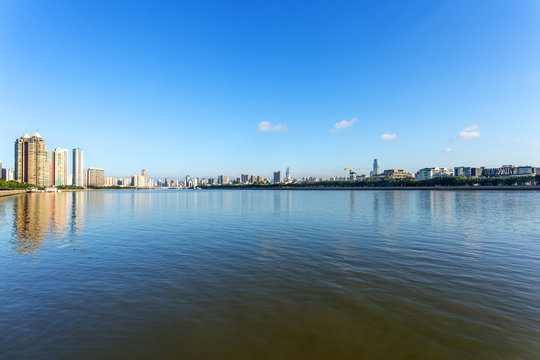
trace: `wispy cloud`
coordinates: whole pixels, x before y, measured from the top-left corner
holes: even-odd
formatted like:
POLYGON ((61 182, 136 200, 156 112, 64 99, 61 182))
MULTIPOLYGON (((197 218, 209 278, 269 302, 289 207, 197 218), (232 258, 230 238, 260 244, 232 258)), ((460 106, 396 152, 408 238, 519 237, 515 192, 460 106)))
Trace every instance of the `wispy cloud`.
POLYGON ((381 141, 391 141, 396 139, 397 135, 395 134, 384 134, 379 137, 380 142, 381 141))
POLYGON ((536 144, 531 145, 536 148, 540 148, 540 143, 536 143, 536 144))
POLYGON ((350 127, 354 125, 354 123, 358 122, 358 118, 354 118, 348 121, 346 120, 343 120, 335 124, 330 130, 332 132, 333 132, 344 129, 350 127))
POLYGON ((283 131, 287 130, 287 126, 283 124, 273 125, 271 122, 267 121, 263 121, 258 124, 258 129, 263 132, 272 132, 283 131))
POLYGON ((471 131, 475 130, 479 128, 479 126, 475 124, 472 125, 463 129, 463 131, 471 131))
POLYGON ((450 148, 446 148, 441 151, 443 153, 447 153, 452 151, 452 149, 450 148))
POLYGON ((472 125, 465 128, 460 132, 459 137, 460 139, 464 140, 476 138, 480 136, 480 132, 475 130, 479 129, 478 125, 472 125))

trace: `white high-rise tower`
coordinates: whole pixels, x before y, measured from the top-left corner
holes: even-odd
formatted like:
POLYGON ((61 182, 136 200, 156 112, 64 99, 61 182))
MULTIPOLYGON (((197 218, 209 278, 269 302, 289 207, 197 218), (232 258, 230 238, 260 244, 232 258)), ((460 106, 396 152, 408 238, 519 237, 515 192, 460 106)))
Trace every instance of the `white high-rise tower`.
POLYGON ((68 150, 57 147, 52 154, 52 167, 53 165, 52 174, 51 185, 59 186, 60 185, 66 185, 68 182, 67 176, 68 172, 68 150))
POLYGON ((73 178, 73 185, 80 186, 85 186, 84 180, 83 159, 83 152, 81 149, 77 148, 73 150, 73 160, 72 158, 73 166, 73 172, 72 170, 73 178))

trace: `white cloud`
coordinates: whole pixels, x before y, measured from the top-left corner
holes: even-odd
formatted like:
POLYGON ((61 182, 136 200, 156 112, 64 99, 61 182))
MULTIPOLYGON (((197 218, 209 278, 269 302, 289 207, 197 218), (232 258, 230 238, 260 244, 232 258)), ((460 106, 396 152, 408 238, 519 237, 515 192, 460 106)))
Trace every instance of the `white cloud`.
POLYGON ((533 144, 532 146, 538 148, 540 148, 540 143, 535 143, 537 144, 533 144))
POLYGON ((463 129, 464 130, 460 132, 459 137, 460 139, 464 140, 476 138, 480 136, 480 132, 478 131, 473 131, 479 129, 478 125, 473 124, 473 125, 467 127, 463 129))
POLYGON ((270 122, 266 121, 263 121, 258 124, 258 129, 263 132, 272 132, 283 131, 287 130, 287 126, 283 124, 274 125, 270 122))
POLYGON ((379 137, 380 142, 381 141, 391 141, 396 139, 397 135, 395 134, 384 134, 379 137))
POLYGON ((450 148, 446 148, 441 151, 443 153, 447 153, 452 151, 452 149, 450 148))
POLYGON ((348 121, 347 120, 343 120, 335 124, 330 131, 333 132, 347 128, 353 126, 354 123, 359 121, 355 118, 352 119, 348 121))
POLYGON ((463 129, 463 131, 471 131, 475 130, 479 128, 478 125, 474 124, 470 126, 463 129))

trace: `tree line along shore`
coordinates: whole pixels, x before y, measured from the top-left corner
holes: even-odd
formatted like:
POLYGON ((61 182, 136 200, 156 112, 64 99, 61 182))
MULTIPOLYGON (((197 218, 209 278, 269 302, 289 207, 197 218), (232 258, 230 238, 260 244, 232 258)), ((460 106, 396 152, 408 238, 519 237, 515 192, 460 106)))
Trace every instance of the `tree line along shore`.
MULTIPOLYGON (((312 189, 321 188, 424 188, 447 187, 473 187, 477 188, 510 187, 533 187, 540 186, 540 175, 534 176, 483 177, 471 178, 456 176, 448 176, 429 179, 418 180, 409 178, 405 179, 395 179, 391 178, 377 179, 370 178, 351 181, 344 180, 340 181, 321 181, 311 182, 307 181, 291 183, 263 183, 241 184, 235 181, 234 183, 219 185, 197 185, 201 189, 298 189, 307 188, 312 189)), ((71 185, 64 186, 56 186, 60 190, 134 190, 139 188, 133 187, 109 186, 95 187, 83 187, 71 185)), ((14 181, 7 181, 0 179, 0 190, 20 190, 36 188, 36 185, 21 183, 14 181)))
POLYGON ((268 189, 277 188, 297 189, 306 188, 314 189, 312 188, 414 188, 447 187, 473 187, 480 188, 484 187, 513 186, 533 186, 540 185, 540 175, 534 176, 520 176, 498 177, 487 178, 485 177, 471 178, 456 176, 450 176, 419 180, 409 178, 405 179, 395 179, 391 178, 377 179, 362 179, 354 181, 324 181, 310 182, 306 181, 293 183, 263 183, 243 184, 235 183, 219 185, 200 185, 199 188, 206 189, 232 188, 236 189, 245 188, 253 189, 262 188, 268 189))

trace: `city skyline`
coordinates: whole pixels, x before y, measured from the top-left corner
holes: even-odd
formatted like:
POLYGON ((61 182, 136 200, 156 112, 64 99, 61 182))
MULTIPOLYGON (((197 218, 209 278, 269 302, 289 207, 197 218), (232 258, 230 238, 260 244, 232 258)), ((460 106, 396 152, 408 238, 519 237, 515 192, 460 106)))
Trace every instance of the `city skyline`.
POLYGON ((3 34, 0 38, 0 116, 2 123, 0 158, 7 169, 13 167, 10 143, 24 131, 40 131, 54 147, 85 149, 85 163, 107 169, 112 176, 123 176, 147 167, 153 177, 230 174, 249 172, 270 176, 275 171, 290 166, 296 176, 336 176, 346 167, 367 168, 376 157, 384 169, 401 168, 411 172, 426 166, 498 166, 505 163, 540 164, 540 110, 536 104, 540 93, 540 4, 533 2, 451 1, 383 4, 349 3, 308 6, 306 2, 260 4, 243 2, 224 5, 218 2, 164 5, 159 9, 135 2, 129 8, 103 3, 84 4, 52 2, 45 4, 2 3, 0 12, 3 34))
MULTIPOLYGON (((372 180, 390 179, 399 180, 407 179, 426 180, 441 177, 488 178, 522 176, 535 176, 540 174, 540 169, 532 165, 520 165, 508 164, 497 167, 489 167, 461 166, 452 168, 440 167, 425 167, 409 173, 401 169, 394 168, 382 170, 378 159, 374 159, 372 168, 343 168, 348 176, 335 175, 328 177, 313 175, 296 178, 290 175, 290 167, 286 167, 285 178, 282 170, 274 171, 270 178, 260 175, 241 173, 239 177, 231 177, 222 173, 218 176, 216 182, 214 177, 194 176, 186 175, 184 181, 174 177, 154 178, 148 177, 148 169, 142 169, 140 173, 125 177, 105 176, 105 170, 101 168, 90 167, 84 168, 83 161, 84 157, 83 152, 80 148, 73 149, 72 164, 73 174, 68 174, 69 163, 68 150, 57 147, 53 152, 47 149, 45 140, 37 131, 32 137, 27 132, 15 140, 14 147, 14 161, 17 165, 14 174, 15 180, 20 183, 34 184, 39 187, 73 185, 81 187, 119 187, 131 186, 137 188, 172 187, 194 188, 200 185, 212 185, 267 183, 280 183, 288 184, 301 182, 336 181, 354 181, 368 178, 372 180)), ((0 161, 1 176, 2 180, 10 180, 9 176, 4 175, 4 170, 12 172, 12 169, 2 169, 2 162, 0 161)), ((529 180, 523 179, 519 181, 526 182, 529 180)))

